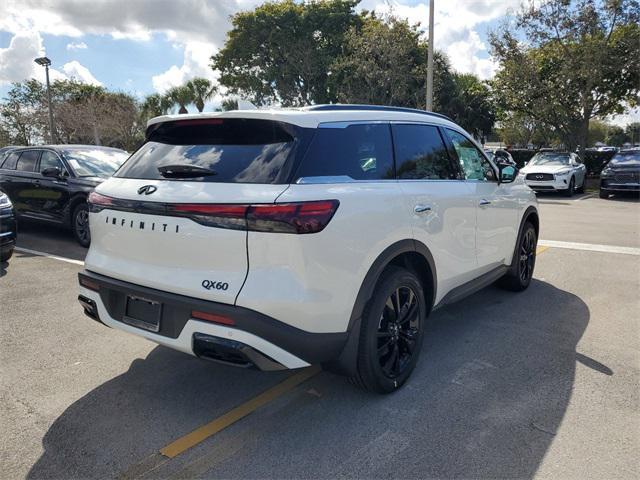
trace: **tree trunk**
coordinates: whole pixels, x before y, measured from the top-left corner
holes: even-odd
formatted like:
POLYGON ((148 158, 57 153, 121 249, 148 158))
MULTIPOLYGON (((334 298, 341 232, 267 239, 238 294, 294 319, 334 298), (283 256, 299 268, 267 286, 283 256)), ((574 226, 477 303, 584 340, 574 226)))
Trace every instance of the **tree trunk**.
POLYGON ((579 155, 581 160, 584 161, 585 157, 585 152, 587 147, 589 126, 590 120, 589 116, 585 115, 580 126, 579 133, 579 155))
POLYGON ((180 105, 179 114, 187 114, 188 112, 188 111, 184 105, 180 105))

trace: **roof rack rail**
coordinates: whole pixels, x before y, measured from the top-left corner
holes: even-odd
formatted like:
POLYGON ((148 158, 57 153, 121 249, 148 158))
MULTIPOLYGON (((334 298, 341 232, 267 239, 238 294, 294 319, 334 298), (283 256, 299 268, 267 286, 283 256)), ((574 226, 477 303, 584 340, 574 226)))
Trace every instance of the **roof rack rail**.
POLYGON ((351 110, 383 111, 388 111, 412 113, 438 117, 453 122, 452 119, 445 115, 433 112, 411 108, 379 105, 349 104, 321 104, 317 105, 314 105, 301 108, 307 111, 328 111, 351 110))

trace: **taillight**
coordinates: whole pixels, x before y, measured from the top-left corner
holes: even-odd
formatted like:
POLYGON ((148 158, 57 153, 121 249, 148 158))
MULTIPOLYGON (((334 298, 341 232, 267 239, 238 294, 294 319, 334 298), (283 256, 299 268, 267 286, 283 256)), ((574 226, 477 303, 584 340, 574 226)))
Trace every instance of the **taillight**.
POLYGON ((291 233, 299 234, 314 233, 322 231, 332 218, 339 205, 338 200, 329 200, 325 201, 319 201, 263 205, 254 205, 249 208, 247 215, 247 223, 248 229, 253 231, 291 233))
POLYGON ((186 216, 199 223, 214 227, 265 232, 301 234, 314 233, 322 231, 330 221, 339 205, 338 200, 326 200, 322 201, 298 202, 279 204, 259 204, 255 205, 229 204, 173 204, 167 206, 167 214, 186 216))
POLYGON ((235 321, 228 317, 201 311, 195 310, 191 312, 191 317, 201 320, 222 324, 227 325, 235 325, 235 321))
POLYGON ((100 194, 94 191, 90 193, 87 201, 89 205, 91 211, 96 212, 114 205, 114 199, 100 194))

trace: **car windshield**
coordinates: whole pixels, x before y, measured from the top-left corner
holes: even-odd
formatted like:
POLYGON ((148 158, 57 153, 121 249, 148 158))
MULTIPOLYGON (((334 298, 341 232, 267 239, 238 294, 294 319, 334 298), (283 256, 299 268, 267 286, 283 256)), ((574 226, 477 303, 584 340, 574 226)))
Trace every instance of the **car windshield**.
POLYGON ((531 165, 570 165, 570 155, 567 153, 538 153, 533 157, 531 161, 531 165))
POLYGON ((89 148, 85 149, 70 149, 64 151, 64 155, 74 172, 79 177, 100 177, 107 178, 111 176, 124 162, 128 158, 129 154, 123 150, 103 148, 89 148))
POLYGON ((624 152, 624 151, 617 154, 611 159, 610 164, 612 166, 621 166, 636 165, 640 165, 640 151, 634 151, 624 152))

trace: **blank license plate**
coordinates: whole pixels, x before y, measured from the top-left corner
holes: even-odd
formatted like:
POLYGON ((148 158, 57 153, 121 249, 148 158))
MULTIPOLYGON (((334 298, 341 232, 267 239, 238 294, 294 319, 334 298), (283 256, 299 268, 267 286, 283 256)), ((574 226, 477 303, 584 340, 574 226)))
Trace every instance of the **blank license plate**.
POLYGON ((126 323, 149 331, 158 332, 160 328, 160 322, 162 307, 161 303, 140 297, 132 296, 127 296, 126 303, 125 314, 122 320, 126 323))

